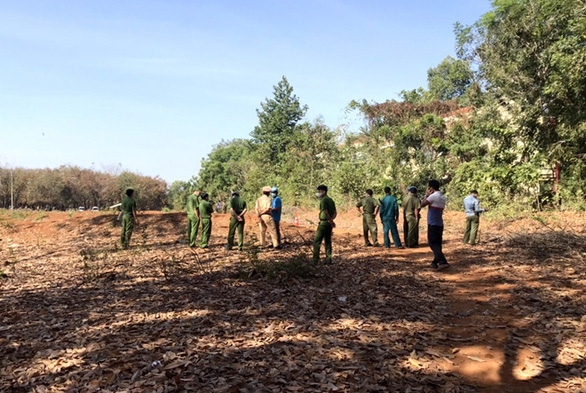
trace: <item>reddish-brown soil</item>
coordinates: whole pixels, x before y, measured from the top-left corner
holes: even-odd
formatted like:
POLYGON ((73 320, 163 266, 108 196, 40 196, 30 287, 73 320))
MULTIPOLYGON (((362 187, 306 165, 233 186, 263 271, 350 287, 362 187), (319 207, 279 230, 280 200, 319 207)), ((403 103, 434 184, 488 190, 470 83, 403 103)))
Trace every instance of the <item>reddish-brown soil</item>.
POLYGON ((113 214, 98 212, 55 213, 2 211, 0 217, 0 392, 164 392, 168 391, 237 392, 586 392, 586 216, 578 213, 553 213, 498 222, 481 221, 480 244, 473 247, 461 245, 464 221, 461 213, 447 212, 444 250, 452 267, 440 272, 430 269, 431 252, 426 245, 425 219, 421 221, 420 248, 404 250, 363 247, 361 220, 354 211, 340 215, 334 237, 334 264, 313 269, 305 264, 314 230, 315 212, 297 212, 300 227, 293 226, 294 211, 286 211, 283 227, 285 250, 257 250, 251 245, 258 231, 255 218, 248 216, 246 252, 224 251, 228 215, 215 216, 210 250, 190 250, 185 243, 185 214, 178 213, 142 212, 129 250, 118 249, 120 231, 113 214), (312 277, 297 277, 309 271, 312 277))

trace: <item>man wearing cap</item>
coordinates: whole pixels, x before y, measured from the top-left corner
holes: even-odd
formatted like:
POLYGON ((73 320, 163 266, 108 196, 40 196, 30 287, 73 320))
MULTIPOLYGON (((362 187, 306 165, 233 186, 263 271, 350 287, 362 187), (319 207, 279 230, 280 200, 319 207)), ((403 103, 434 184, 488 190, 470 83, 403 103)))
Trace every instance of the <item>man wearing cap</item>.
POLYGON ((121 245, 122 249, 126 249, 128 248, 133 231, 134 226, 138 224, 136 209, 136 202, 134 198, 134 190, 130 188, 125 191, 125 196, 121 204, 122 222, 121 245))
POLYGON ((211 234, 212 228, 212 215, 214 210, 212 205, 209 200, 209 196, 206 192, 202 192, 200 195, 201 200, 199 206, 199 211, 201 219, 202 231, 200 243, 200 247, 204 249, 208 248, 208 245, 211 234))
POLYGON ((272 217, 272 202, 269 196, 271 192, 271 186, 266 186, 262 188, 262 196, 257 199, 255 206, 255 210, 259 219, 260 235, 260 246, 264 248, 266 240, 266 232, 268 231, 271 237, 273 248, 279 249, 281 248, 279 244, 274 221, 272 217))
POLYGON ((478 199, 478 193, 476 190, 472 190, 470 195, 463 199, 463 203, 466 216, 466 227, 463 240, 463 243, 472 245, 476 244, 476 240, 479 224, 479 215, 487 210, 481 208, 478 199))
POLYGON ((271 215, 275 224, 275 228, 277 235, 277 239, 279 246, 282 246, 282 240, 280 228, 280 224, 282 211, 282 201, 278 194, 278 188, 273 186, 271 190, 272 204, 272 211, 271 215))
POLYGON ((195 190, 193 194, 188 197, 186 208, 187 218, 187 228, 188 242, 190 247, 195 247, 196 243, 196 239, 198 234, 200 221, 199 205, 200 203, 200 190, 195 190))
POLYGON ((397 201, 395 197, 390 194, 391 190, 388 186, 384 188, 385 196, 380 203, 380 216, 383 224, 384 238, 384 247, 389 249, 391 244, 389 236, 389 231, 390 231, 396 248, 404 248, 400 240, 399 233, 398 234, 397 224, 399 220, 399 210, 397 201))
POLYGON ((324 263, 329 264, 332 262, 332 233, 336 223, 334 221, 337 215, 336 207, 334 201, 327 195, 328 187, 324 185, 317 186, 317 197, 320 201, 319 224, 313 242, 313 256, 312 261, 316 264, 319 262, 320 250, 322 242, 326 243, 325 244, 326 259, 324 263))
POLYGON ((439 181, 435 180, 429 180, 428 187, 425 197, 421 203, 421 207, 429 206, 427 218, 428 224, 428 243, 434 255, 434 258, 431 264, 431 267, 438 270, 448 269, 449 265, 444 255, 442 249, 444 224, 443 219, 443 214, 447 201, 444 195, 439 190, 439 181))
POLYGON ((376 220, 375 218, 379 211, 379 201, 371 196, 374 194, 372 189, 367 189, 364 196, 356 205, 358 211, 363 217, 363 234, 365 245, 379 247, 376 220), (369 240, 369 231, 372 238, 373 242, 372 244, 369 240))
POLYGON ((226 247, 227 250, 231 250, 233 247, 236 229, 238 229, 238 250, 241 251, 243 250, 244 237, 245 215, 247 211, 247 206, 245 201, 240 196, 238 191, 233 191, 229 204, 230 214, 231 216, 228 237, 228 243, 226 247))
POLYGON ((403 224, 405 247, 412 248, 418 247, 420 211, 421 203, 417 195, 417 188, 411 185, 408 189, 408 194, 403 204, 404 220, 404 226, 403 224))

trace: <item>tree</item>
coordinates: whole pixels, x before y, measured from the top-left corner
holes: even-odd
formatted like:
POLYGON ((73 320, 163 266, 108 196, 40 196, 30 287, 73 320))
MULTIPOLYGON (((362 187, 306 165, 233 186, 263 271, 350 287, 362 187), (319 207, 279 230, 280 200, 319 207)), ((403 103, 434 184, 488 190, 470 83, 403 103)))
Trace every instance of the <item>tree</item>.
POLYGON ((199 180, 195 177, 193 177, 188 181, 184 181, 178 180, 173 182, 170 186, 168 190, 168 202, 171 207, 175 210, 183 210, 186 205, 188 196, 194 192, 196 188, 196 184, 199 180))
POLYGON ((95 206, 102 207, 119 202, 126 187, 131 187, 135 188, 140 199, 139 204, 141 210, 152 209, 157 210, 165 206, 167 198, 167 185, 165 181, 157 177, 144 176, 125 171, 118 176, 109 173, 99 172, 89 169, 84 169, 74 166, 62 166, 56 169, 33 169, 15 168, 10 170, 0 167, 0 207, 6 208, 10 206, 10 172, 14 173, 14 185, 15 207, 22 207, 58 209, 75 209, 80 206, 89 207, 95 206))
POLYGON ((582 0, 495 0, 491 11, 486 14, 473 26, 455 25, 458 38, 458 53, 465 59, 478 62, 481 77, 486 85, 501 101, 515 117, 521 130, 538 149, 544 150, 566 137, 567 128, 575 128, 586 119, 586 6, 582 0))
POLYGON ((420 88, 409 90, 402 90, 399 95, 401 102, 413 104, 420 104, 425 103, 427 99, 428 93, 423 87, 418 87, 420 88))
POLYGON ((270 161, 275 161, 279 155, 285 152, 292 139, 296 125, 306 114, 308 107, 305 105, 301 105, 297 96, 293 94, 293 89, 284 75, 277 85, 273 87, 273 98, 265 100, 261 105, 261 109, 257 109, 257 115, 260 123, 255 127, 251 134, 253 142, 264 153, 263 156, 270 161))
POLYGON ((427 79, 428 85, 427 90, 421 87, 411 90, 402 90, 399 94, 401 103, 416 104, 428 104, 437 101, 457 101, 461 105, 468 105, 470 102, 468 95, 470 89, 474 90, 476 87, 474 83, 474 75, 467 60, 459 59, 455 59, 448 55, 442 62, 435 67, 429 69, 427 73, 427 79))
POLYGON ((275 184, 280 185, 280 194, 292 204, 297 204, 308 200, 318 185, 327 181, 329 173, 334 167, 337 156, 337 133, 329 129, 320 118, 313 123, 307 122, 297 125, 287 151, 287 154, 282 156, 281 169, 283 174, 277 178, 275 184))
POLYGON ((208 193, 211 199, 221 201, 225 201, 229 198, 231 191, 236 189, 241 190, 245 186, 247 174, 249 170, 249 163, 252 161, 250 157, 250 146, 249 141, 241 139, 237 139, 229 141, 222 141, 220 144, 216 145, 206 159, 202 160, 201 168, 199 175, 198 187, 208 193))
POLYGON ((468 62, 462 59, 458 59, 448 56, 437 66, 428 70, 428 83, 429 95, 431 100, 447 101, 459 99, 464 97, 472 82, 473 75, 468 62))
MULTIPOLYGON (((583 131, 586 120, 586 6, 582 0, 493 0, 493 9, 482 17, 480 21, 471 26, 456 25, 459 57, 478 64, 479 77, 487 90, 508 114, 517 127, 523 149, 522 158, 523 162, 534 161, 537 154, 551 167, 562 167, 569 176, 584 176, 583 158, 586 154, 583 131)), ((581 186, 576 182, 572 187, 576 190, 586 191, 583 181, 581 186)))

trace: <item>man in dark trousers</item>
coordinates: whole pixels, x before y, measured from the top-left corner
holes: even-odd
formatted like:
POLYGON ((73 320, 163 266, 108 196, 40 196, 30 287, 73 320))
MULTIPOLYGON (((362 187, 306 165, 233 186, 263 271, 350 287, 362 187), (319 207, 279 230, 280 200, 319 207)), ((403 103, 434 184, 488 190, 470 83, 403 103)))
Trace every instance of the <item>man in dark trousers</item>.
POLYGON ((421 208, 428 206, 428 213, 427 217, 428 225, 428 242, 430 247, 434 254, 434 258, 431 264, 431 267, 438 270, 448 269, 449 265, 443 253, 442 248, 444 223, 443 220, 443 214, 446 204, 446 198, 439 190, 440 186, 438 180, 429 180, 428 187, 425 196, 421 204, 421 208))

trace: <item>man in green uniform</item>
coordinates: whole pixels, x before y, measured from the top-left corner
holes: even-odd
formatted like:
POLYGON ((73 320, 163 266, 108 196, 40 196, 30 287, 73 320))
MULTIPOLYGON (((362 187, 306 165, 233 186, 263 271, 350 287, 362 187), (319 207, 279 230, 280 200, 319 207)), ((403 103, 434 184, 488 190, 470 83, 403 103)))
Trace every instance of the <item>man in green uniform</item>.
POLYGON ((202 228, 202 233, 201 238, 200 247, 204 249, 208 248, 208 244, 210 237, 212 229, 212 221, 211 217, 214 210, 212 205, 209 201, 209 196, 206 192, 202 192, 200 195, 201 200, 199 206, 199 210, 202 228))
POLYGON ((417 188, 411 185, 408 189, 408 194, 403 204, 404 218, 404 233, 405 247, 412 248, 418 247, 419 231, 419 226, 421 203, 417 195, 417 188))
POLYGON ((135 190, 128 188, 125 193, 126 195, 123 200, 121 204, 122 220, 122 224, 121 243, 122 249, 127 249, 131 238, 134 226, 139 224, 138 223, 136 212, 136 202, 133 197, 135 190))
POLYGON ((366 247, 367 246, 379 246, 378 240, 376 219, 375 218, 379 211, 379 201, 372 197, 373 193, 373 189, 367 189, 364 197, 356 205, 358 211, 363 217, 363 234, 366 247), (373 243, 369 242, 369 231, 372 237, 373 243))
POLYGON ((336 207, 334 201, 327 195, 328 187, 324 185, 317 186, 317 196, 320 201, 319 224, 314 238, 313 247, 313 262, 317 264, 319 261, 320 251, 322 240, 325 244, 326 259, 324 263, 329 264, 332 262, 332 233, 336 223, 334 221, 337 215, 336 207))
POLYGON ((188 197, 186 209, 187 215, 187 230, 189 246, 195 248, 197 235, 199 230, 200 218, 199 208, 200 198, 200 191, 196 190, 193 194, 188 197))
POLYGON ((233 247, 236 229, 238 229, 238 250, 241 251, 243 250, 244 235, 245 217, 247 210, 247 204, 240 196, 238 191, 233 191, 229 206, 231 216, 230 221, 228 237, 228 243, 226 247, 227 250, 231 250, 233 247))

